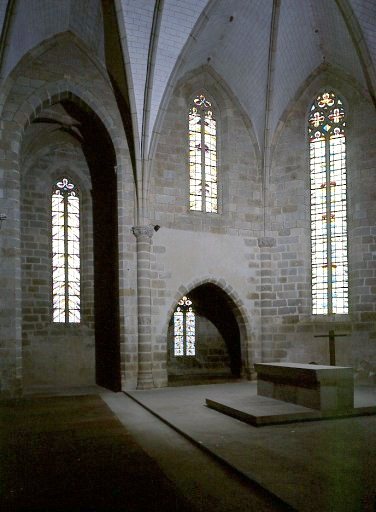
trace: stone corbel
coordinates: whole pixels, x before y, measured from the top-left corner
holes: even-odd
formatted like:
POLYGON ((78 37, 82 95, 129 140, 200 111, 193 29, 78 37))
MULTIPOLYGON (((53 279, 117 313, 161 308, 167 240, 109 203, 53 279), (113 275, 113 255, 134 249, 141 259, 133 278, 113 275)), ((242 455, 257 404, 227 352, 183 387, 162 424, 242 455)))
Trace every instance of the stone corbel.
POLYGON ((261 248, 270 248, 275 246, 276 244, 276 239, 272 237, 261 237, 259 238, 258 239, 258 246, 261 248))
POLYGON ((0 228, 1 230, 2 223, 3 221, 7 219, 7 218, 6 214, 0 213, 0 228))

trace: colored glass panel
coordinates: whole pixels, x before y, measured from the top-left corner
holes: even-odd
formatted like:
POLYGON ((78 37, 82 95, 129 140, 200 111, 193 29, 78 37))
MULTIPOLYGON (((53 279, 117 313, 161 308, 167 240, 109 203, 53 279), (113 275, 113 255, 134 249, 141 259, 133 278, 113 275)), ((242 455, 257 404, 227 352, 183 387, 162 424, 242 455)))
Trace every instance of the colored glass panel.
POLYGON ((174 313, 173 319, 174 325, 174 356, 194 356, 196 348, 195 345, 196 332, 195 321, 195 314, 192 307, 192 302, 188 297, 184 296, 178 303, 178 305, 174 313))
POLYGON ((174 356, 184 356, 184 315, 179 306, 174 314, 174 356))
POLYGON ((310 144, 311 209, 312 286, 312 314, 346 314, 348 310, 348 269, 347 246, 347 208, 346 185, 346 165, 345 114, 342 101, 332 92, 326 92, 317 97, 312 105, 308 121, 308 128, 310 144))
POLYGON ((201 163, 202 159, 201 154, 201 117, 196 107, 192 107, 189 116, 189 138, 190 186, 190 210, 202 211, 202 180, 201 163))
POLYGON ((191 307, 187 313, 186 311, 186 355, 189 356, 194 356, 195 354, 195 315, 191 307))
POLYGON ((202 94, 195 98, 189 112, 189 159, 190 181, 190 210, 212 213, 217 213, 218 209, 217 157, 216 121, 214 115, 211 102, 202 94))
POLYGON ((66 177, 55 184, 52 195, 52 266, 53 322, 60 322, 75 323, 80 322, 80 235, 79 198, 74 184, 70 183, 66 177))

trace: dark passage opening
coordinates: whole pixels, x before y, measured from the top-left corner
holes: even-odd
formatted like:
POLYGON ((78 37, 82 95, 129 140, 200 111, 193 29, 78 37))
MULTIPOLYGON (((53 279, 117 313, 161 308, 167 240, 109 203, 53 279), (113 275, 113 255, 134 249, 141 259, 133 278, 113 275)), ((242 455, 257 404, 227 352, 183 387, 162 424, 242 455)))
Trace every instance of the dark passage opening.
POLYGON ((179 384, 203 383, 209 381, 239 378, 241 374, 241 364, 240 333, 238 324, 233 311, 234 305, 228 295, 221 289, 213 284, 206 284, 193 289, 188 295, 192 302, 192 307, 195 314, 195 355, 176 356, 174 349, 174 314, 171 319, 168 334, 168 376, 170 385, 179 384))
POLYGON ((94 260, 94 281, 96 368, 96 380, 97 384, 115 391, 121 390, 120 368, 119 296, 118 273, 118 235, 117 212, 117 183, 115 171, 116 160, 113 145, 106 129, 98 117, 91 111, 84 111, 70 101, 64 101, 63 105, 67 112, 78 121, 82 147, 90 171, 92 183, 94 260))

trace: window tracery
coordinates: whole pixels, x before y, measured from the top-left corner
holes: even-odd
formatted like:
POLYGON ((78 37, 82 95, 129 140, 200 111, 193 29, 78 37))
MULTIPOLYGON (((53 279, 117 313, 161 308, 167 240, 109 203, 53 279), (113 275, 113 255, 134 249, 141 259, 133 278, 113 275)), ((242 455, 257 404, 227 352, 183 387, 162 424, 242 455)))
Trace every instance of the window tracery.
POLYGON ((189 111, 189 146, 190 210, 195 211, 200 211, 208 213, 218 213, 218 191, 217 168, 217 128, 216 119, 212 104, 204 94, 199 94, 194 98, 189 111))
POLYGON ((196 350, 196 327, 195 314, 192 306, 192 302, 187 296, 183 296, 179 301, 173 317, 174 333, 174 356, 195 356, 196 350))
POLYGON ((55 183, 52 193, 52 273, 53 295, 53 322, 76 323, 80 322, 80 206, 77 188, 68 178, 64 177, 55 183))
POLYGON ((312 261, 312 314, 348 314, 348 277, 347 232, 346 152, 346 138, 345 134, 346 118, 344 106, 342 100, 332 91, 326 91, 316 97, 311 107, 308 122, 310 159, 311 199, 311 239, 312 261))

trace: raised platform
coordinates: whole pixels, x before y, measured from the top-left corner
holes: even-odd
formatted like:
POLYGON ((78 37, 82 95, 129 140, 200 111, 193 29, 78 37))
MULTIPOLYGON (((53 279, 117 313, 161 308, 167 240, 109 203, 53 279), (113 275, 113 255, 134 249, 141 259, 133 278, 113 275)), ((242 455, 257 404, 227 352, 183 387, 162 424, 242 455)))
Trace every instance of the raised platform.
POLYGON ((262 396, 255 396, 245 397, 243 396, 239 398, 232 397, 231 401, 206 398, 206 405, 210 408, 249 424, 257 427, 270 425, 309 421, 372 415, 376 415, 376 406, 355 407, 347 410, 319 410, 262 396))
POLYGON ((328 366, 310 364, 290 363, 258 363, 254 365, 258 375, 257 388, 257 396, 243 397, 233 397, 231 401, 206 399, 206 405, 215 410, 254 426, 273 425, 298 421, 310 421, 376 414, 376 406, 354 407, 354 386, 353 369, 348 367, 328 366))
POLYGON ((354 380, 352 368, 311 364, 291 363, 256 363, 254 367, 258 375, 257 394, 264 396, 296 404, 306 407, 323 411, 327 410, 331 411, 338 410, 344 411, 354 409, 354 380))
MULTIPOLYGON (((307 421, 256 427, 204 406, 206 398, 241 409, 244 404, 251 406, 255 402, 259 404, 265 398, 256 396, 257 385, 255 381, 241 381, 234 383, 131 391, 126 393, 156 416, 206 452, 210 453, 219 461, 242 476, 245 482, 256 483, 282 500, 294 510, 309 512, 374 512, 376 470, 375 461, 376 439, 375 433, 376 415, 371 416, 372 411, 376 411, 376 386, 355 386, 354 395, 355 409, 363 408, 362 417, 351 416, 346 418, 321 421, 307 421)), ((263 410, 264 416, 271 413, 270 401, 277 402, 268 398, 268 408, 263 410)), ((156 445, 155 436, 150 434, 150 444, 156 445)), ((176 453, 186 456, 180 446, 176 453)), ((129 410, 124 410, 124 418, 129 417, 129 410)), ((284 406, 295 406, 285 402, 284 406)), ((228 510, 232 510, 230 501, 228 510)))
POLYGON ((254 365, 258 374, 257 389, 257 396, 241 397, 233 397, 231 401, 206 398, 206 406, 254 426, 259 426, 288 423, 299 421, 310 421, 368 415, 376 414, 376 406, 362 406, 354 407, 354 390, 353 369, 349 367, 339 367, 309 364, 289 363, 259 363, 254 365))

